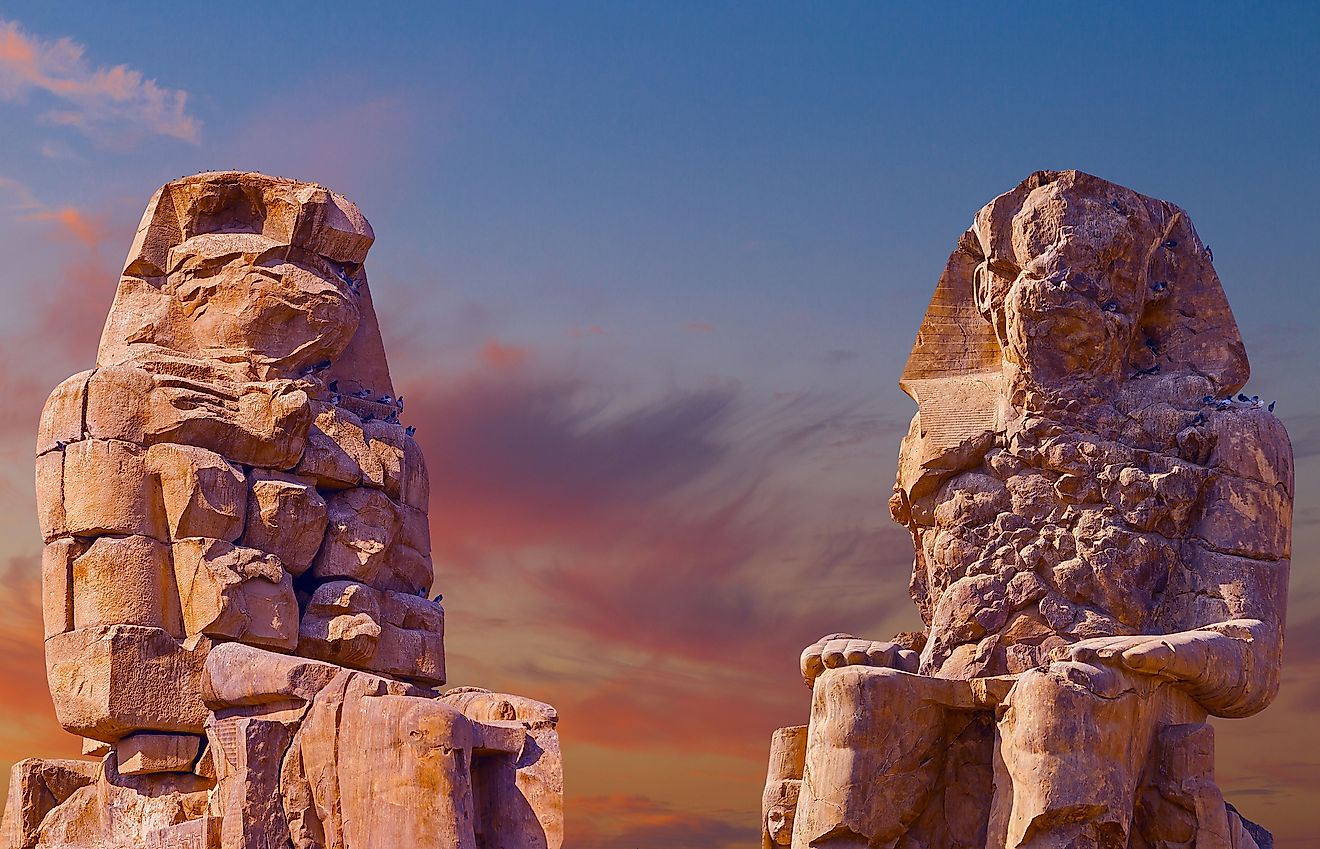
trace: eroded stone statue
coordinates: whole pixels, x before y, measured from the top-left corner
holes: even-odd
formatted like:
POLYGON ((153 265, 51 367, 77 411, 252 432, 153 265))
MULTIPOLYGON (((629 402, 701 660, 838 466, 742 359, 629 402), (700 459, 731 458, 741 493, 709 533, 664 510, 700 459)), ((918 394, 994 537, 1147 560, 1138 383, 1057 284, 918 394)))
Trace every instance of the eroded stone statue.
POLYGON ((427 512, 429 485, 422 453, 399 419, 403 399, 395 397, 363 267, 373 232, 354 204, 320 186, 248 173, 206 173, 167 184, 152 198, 132 246, 92 370, 71 377, 53 392, 40 419, 37 460, 48 678, 59 720, 99 761, 23 761, 15 767, 2 831, 5 847, 142 846, 242 849, 364 849, 388 846, 555 849, 562 843, 561 771, 554 709, 529 699, 466 688, 444 692, 443 608, 428 599, 432 578, 427 512))
POLYGON ((788 757, 793 728, 776 736, 765 798, 764 843, 806 848, 1079 849, 1086 847, 1249 849, 1264 832, 1227 807, 1213 778, 1213 733, 1206 716, 1245 717, 1266 708, 1279 686, 1291 530, 1292 458, 1286 431, 1268 408, 1239 392, 1249 375, 1246 354, 1207 249, 1180 208, 1076 171, 1038 173, 983 208, 950 256, 901 380, 919 408, 901 448, 891 514, 912 533, 915 555, 911 592, 926 625, 925 633, 889 643, 831 634, 805 650, 801 669, 813 692, 810 721, 798 759, 788 757))

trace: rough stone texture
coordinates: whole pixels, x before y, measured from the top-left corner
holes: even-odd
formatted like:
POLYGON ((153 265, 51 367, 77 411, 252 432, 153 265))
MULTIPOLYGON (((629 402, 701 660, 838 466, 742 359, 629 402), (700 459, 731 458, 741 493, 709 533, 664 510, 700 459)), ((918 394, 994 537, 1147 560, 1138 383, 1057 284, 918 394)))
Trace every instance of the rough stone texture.
POLYGON ((467 690, 444 696, 444 610, 427 599, 433 578, 427 513, 428 478, 421 450, 401 423, 363 264, 374 235, 355 205, 320 186, 248 173, 220 172, 172 181, 153 196, 134 240, 101 339, 96 365, 56 386, 41 414, 36 441, 36 486, 43 539, 43 610, 48 678, 59 721, 101 762, 25 761, 15 770, 0 848, 145 846, 209 849, 353 849, 398 845, 556 849, 562 844, 562 775, 554 710, 531 700, 467 690))
POLYGON ((1289 561, 1293 488, 1291 447, 1281 423, 1256 399, 1239 393, 1249 374, 1245 352, 1208 252, 1183 210, 1085 174, 1071 171, 1037 173, 981 210, 950 256, 900 382, 919 408, 901 448, 891 514, 912 533, 915 553, 911 593, 927 626, 925 632, 880 643, 836 633, 806 649, 801 670, 814 695, 800 768, 791 756, 795 728, 775 736, 765 798, 764 844, 783 843, 790 815, 793 849, 867 846, 936 849, 1094 847, 1251 849, 1268 834, 1227 807, 1213 780, 1213 732, 1205 718, 1249 716, 1267 707, 1278 689, 1289 561))

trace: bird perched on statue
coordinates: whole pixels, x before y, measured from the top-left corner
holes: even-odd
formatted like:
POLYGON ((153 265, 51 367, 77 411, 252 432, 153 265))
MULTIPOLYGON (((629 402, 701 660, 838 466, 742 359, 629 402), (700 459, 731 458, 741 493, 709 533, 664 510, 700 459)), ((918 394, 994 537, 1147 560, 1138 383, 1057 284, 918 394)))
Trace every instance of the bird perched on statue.
POLYGON ((1268 411, 1272 413, 1274 412, 1277 401, 1273 400, 1269 402, 1267 407, 1268 411))
POLYGON ((392 396, 387 393, 380 397, 379 402, 383 404, 391 404, 393 400, 392 396))
POLYGON ((364 388, 356 392, 352 393, 353 397, 361 398, 364 399, 370 397, 372 393, 369 388, 364 388))
POLYGON ((400 394, 395 400, 396 406, 401 413, 404 408, 404 396, 400 394))
POLYGON ((413 437, 416 433, 416 427, 410 425, 405 428, 406 437, 413 437))

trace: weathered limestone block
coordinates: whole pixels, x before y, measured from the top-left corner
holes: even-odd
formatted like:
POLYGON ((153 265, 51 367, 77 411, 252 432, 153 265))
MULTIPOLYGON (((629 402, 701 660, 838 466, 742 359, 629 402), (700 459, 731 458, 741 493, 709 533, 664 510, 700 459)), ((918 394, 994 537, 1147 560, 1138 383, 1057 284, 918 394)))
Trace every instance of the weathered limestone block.
POLYGON ((32 758, 17 762, 11 769, 8 794, 3 820, 0 824, 0 844, 9 849, 29 849, 37 844, 42 822, 51 811, 62 804, 79 789, 93 783, 99 771, 101 764, 91 761, 65 760, 48 760, 32 758))
POLYGON ((327 505, 312 483, 289 476, 254 469, 251 475, 246 529, 241 542, 244 546, 264 551, 278 558, 285 569, 296 578, 309 568, 321 544, 327 524, 327 505))
POLYGON ((172 635, 181 634, 179 600, 174 588, 169 546, 148 536, 103 536, 96 539, 72 563, 72 602, 73 628, 83 629, 120 623, 161 629, 172 635))
POLYGON ((244 473, 218 454, 196 446, 162 443, 151 446, 147 453, 147 467, 160 481, 163 504, 171 539, 190 537, 209 537, 233 542, 242 533, 246 516, 247 488, 244 473))
POLYGON ((177 772, 191 772, 198 755, 202 738, 196 735, 184 734, 165 734, 148 732, 129 735, 119 740, 115 745, 119 772, 124 775, 177 772))
MULTIPOLYGON (((49 539, 55 536, 96 536, 104 534, 140 535, 162 540, 167 538, 165 518, 159 495, 145 464, 145 451, 129 443, 112 440, 89 439, 69 444, 62 452, 53 452, 42 457, 63 456, 60 489, 64 518, 63 527, 56 533, 46 532, 49 539)), ((47 491, 39 481, 39 498, 44 498, 47 491)), ((48 472, 39 464, 39 478, 48 472)))
POLYGON ((129 625, 115 625, 75 630, 48 638, 45 643, 47 674, 59 723, 69 732, 111 743, 137 730, 200 733, 207 714, 197 688, 208 645, 204 640, 191 650, 181 647, 170 634, 160 629, 129 625))
POLYGON ((97 768, 93 781, 75 791, 65 802, 54 809, 42 821, 38 836, 38 847, 136 847, 150 845, 153 834, 183 821, 197 818, 203 813, 211 783, 190 773, 159 773, 132 775, 120 773, 113 752, 100 763, 91 762, 90 766, 97 768))
POLYGON ((42 569, 43 617, 45 638, 74 629, 73 582, 73 562, 88 549, 86 542, 72 537, 63 537, 50 542, 43 548, 42 569))
POLYGON ((271 846, 287 846, 289 829, 280 788, 280 765, 297 729, 297 716, 278 719, 239 715, 218 719, 213 716, 208 722, 208 736, 213 750, 218 753, 216 788, 210 799, 210 812, 221 821, 219 842, 221 849, 266 849, 271 846))
POLYGON ((233 639, 290 651, 297 645, 298 608, 291 577, 276 558, 255 549, 238 547, 222 540, 199 538, 176 540, 173 546, 173 563, 181 602, 184 630, 190 641, 203 635, 224 639, 233 639))
MULTIPOLYGON (((190 369, 179 375, 153 372, 139 365, 107 364, 97 369, 88 381, 85 426, 90 436, 144 445, 167 443, 191 445, 210 450, 238 463, 285 470, 296 464, 303 451, 310 417, 306 392, 290 381, 228 384, 191 376, 190 369)), ((144 362, 153 368, 177 368, 176 362, 144 362)))
POLYGON ((393 502, 381 491, 364 488, 353 488, 331 495, 327 500, 328 524, 327 534, 310 572, 318 580, 349 579, 384 589, 384 580, 389 577, 387 555, 402 525, 402 518, 393 502))
POLYGON ((314 479, 319 489, 343 489, 356 486, 363 481, 362 463, 368 458, 368 451, 360 420, 354 414, 335 405, 312 401, 311 408, 315 417, 309 429, 306 448, 296 470, 296 474, 314 479))
POLYGON ((404 505, 425 512, 429 503, 430 485, 428 472, 424 457, 419 446, 410 436, 405 436, 403 443, 403 458, 402 477, 400 485, 400 500, 404 505))
POLYGON ((399 677, 429 686, 444 684, 443 607, 418 596, 379 591, 359 583, 336 581, 322 584, 307 603, 301 626, 299 653, 358 669, 399 677))
POLYGON ((88 379, 94 370, 88 370, 71 376, 54 389, 43 407, 38 426, 36 449, 37 456, 55 450, 65 444, 83 439, 86 434, 84 422, 84 412, 88 379))

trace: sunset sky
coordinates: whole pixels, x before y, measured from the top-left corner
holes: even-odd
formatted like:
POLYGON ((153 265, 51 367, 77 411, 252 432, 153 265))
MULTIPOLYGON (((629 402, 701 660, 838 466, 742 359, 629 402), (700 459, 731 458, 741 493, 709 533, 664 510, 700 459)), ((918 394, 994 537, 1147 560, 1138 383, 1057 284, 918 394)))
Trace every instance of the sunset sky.
POLYGON ((1254 367, 1247 392, 1274 399, 1294 442, 1298 478, 1286 667, 1280 699, 1258 718, 1218 723, 1219 779, 1229 802, 1274 831, 1281 849, 1320 848, 1320 568, 1320 211, 1320 4, 959 4, 934 13, 930 4, 549 4, 179 3, 168 7, 0 1, 0 571, 0 770, 22 757, 77 754, 77 741, 56 726, 43 672, 32 448, 38 413, 50 387, 90 364, 126 249, 148 197, 163 182, 202 170, 249 169, 323 183, 357 202, 378 234, 367 266, 395 381, 430 462, 437 590, 445 595, 450 683, 519 692, 558 706, 566 761, 569 849, 755 849, 769 733, 807 719, 809 694, 795 668, 802 647, 833 630, 883 638, 920 624, 906 591, 912 546, 886 512, 899 441, 914 408, 897 379, 944 261, 976 209, 1038 168, 1079 168, 1183 206, 1212 250, 1254 367))

